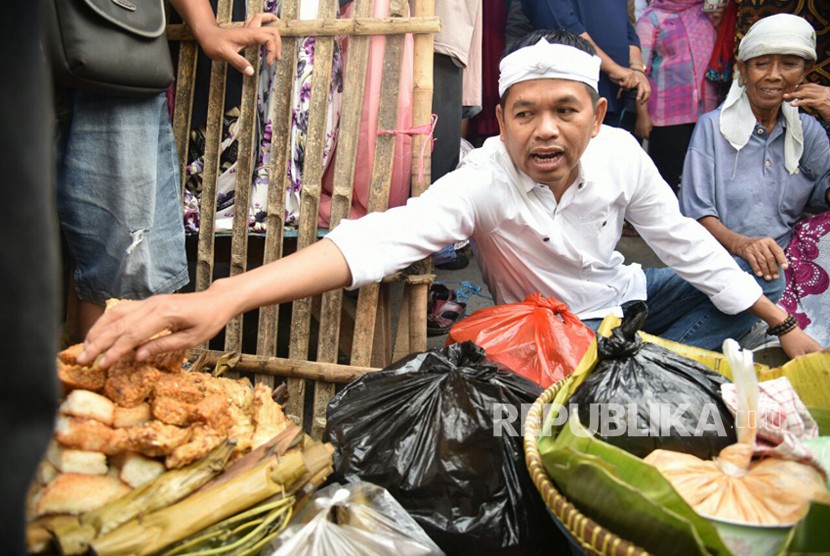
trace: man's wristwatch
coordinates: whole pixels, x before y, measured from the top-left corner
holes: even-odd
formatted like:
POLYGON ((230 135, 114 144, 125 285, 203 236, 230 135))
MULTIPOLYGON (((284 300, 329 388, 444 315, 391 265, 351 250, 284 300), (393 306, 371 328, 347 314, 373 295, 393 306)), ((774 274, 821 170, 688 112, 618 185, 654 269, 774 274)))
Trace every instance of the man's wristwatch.
POLYGON ((630 69, 644 73, 646 72, 647 66, 644 64, 630 64, 630 69))

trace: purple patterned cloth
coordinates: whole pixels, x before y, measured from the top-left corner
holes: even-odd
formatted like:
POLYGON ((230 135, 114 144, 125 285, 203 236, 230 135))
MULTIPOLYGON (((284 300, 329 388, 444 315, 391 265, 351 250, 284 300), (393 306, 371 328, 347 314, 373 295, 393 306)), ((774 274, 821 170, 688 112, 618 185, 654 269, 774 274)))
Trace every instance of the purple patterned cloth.
POLYGON ((830 277, 827 272, 830 267, 830 210, 800 221, 795 225, 793 237, 785 251, 790 266, 785 270, 786 287, 779 305, 796 316, 800 327, 825 347, 830 346, 830 296, 827 291, 830 286, 830 277))

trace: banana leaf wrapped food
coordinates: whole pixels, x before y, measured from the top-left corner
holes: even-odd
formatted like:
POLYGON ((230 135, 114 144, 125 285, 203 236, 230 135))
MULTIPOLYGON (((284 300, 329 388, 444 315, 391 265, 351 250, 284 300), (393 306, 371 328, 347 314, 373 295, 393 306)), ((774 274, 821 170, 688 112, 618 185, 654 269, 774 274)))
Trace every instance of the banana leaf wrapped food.
POLYGON ((778 526, 793 525, 806 515, 812 501, 830 502, 823 475, 815 467, 797 461, 771 457, 753 461, 753 455, 757 430, 757 414, 759 390, 750 352, 740 352, 735 341, 727 340, 723 350, 730 360, 738 396, 737 442, 724 448, 715 459, 701 459, 691 455, 664 450, 656 450, 645 458, 646 462, 656 467, 672 484, 677 491, 697 512, 706 517, 751 525, 778 526))

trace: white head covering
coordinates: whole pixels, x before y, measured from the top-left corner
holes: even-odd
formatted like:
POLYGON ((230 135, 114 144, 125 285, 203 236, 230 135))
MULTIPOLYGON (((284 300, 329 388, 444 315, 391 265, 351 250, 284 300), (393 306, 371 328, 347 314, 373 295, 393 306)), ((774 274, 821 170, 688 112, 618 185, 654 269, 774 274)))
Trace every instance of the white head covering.
POLYGON ((573 80, 585 83, 597 91, 600 68, 600 59, 574 47, 561 44, 550 44, 543 38, 533 45, 521 48, 505 57, 500 63, 499 96, 503 96, 504 92, 513 84, 523 81, 548 78, 573 80))
MULTIPOLYGON (((811 61, 816 61, 816 34, 811 24, 801 17, 789 14, 777 14, 759 20, 752 25, 741 41, 738 52, 738 58, 745 62, 755 57, 772 54, 795 55, 811 61)), ((756 119, 752 111, 740 73, 736 72, 731 88, 721 108, 720 121, 720 131, 733 147, 739 150, 745 146, 754 130, 756 119)), ((803 132, 797 109, 784 101, 780 107, 787 124, 785 136, 785 166, 791 174, 797 173, 799 161, 803 152, 803 132)))

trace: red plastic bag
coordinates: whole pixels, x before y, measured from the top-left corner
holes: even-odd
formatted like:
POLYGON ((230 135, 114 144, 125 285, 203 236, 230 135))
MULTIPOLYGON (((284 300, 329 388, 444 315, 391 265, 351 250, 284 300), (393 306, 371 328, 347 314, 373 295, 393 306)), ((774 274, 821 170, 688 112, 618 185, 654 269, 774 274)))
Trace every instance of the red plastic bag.
POLYGON ((566 304, 552 297, 546 298, 538 293, 529 295, 522 303, 499 305, 478 310, 452 327, 447 337, 446 345, 469 340, 483 348, 488 358, 535 382, 545 388, 571 374, 578 364, 594 337, 593 331, 583 324, 577 316, 570 312, 566 304))

